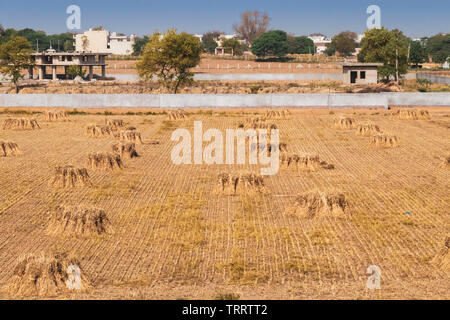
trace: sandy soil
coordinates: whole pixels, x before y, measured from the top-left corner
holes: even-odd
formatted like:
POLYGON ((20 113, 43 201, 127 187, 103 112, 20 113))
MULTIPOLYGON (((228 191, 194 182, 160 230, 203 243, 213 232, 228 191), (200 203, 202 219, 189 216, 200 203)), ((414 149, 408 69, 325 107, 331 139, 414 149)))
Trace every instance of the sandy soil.
MULTIPOLYGON (((334 165, 336 169, 307 171, 281 168, 278 174, 263 179, 268 192, 233 195, 214 194, 218 173, 235 169, 256 171, 259 166, 242 165, 235 167, 224 165, 173 165, 170 154, 175 143, 169 139, 176 128, 192 129, 194 120, 202 120, 204 129, 216 128, 222 131, 237 127, 238 123, 259 110, 253 109, 191 112, 186 120, 167 122, 165 115, 70 115, 71 122, 45 122, 43 114, 34 114, 41 126, 41 130, 0 130, 0 140, 12 140, 18 144, 22 154, 14 157, 0 157, 0 287, 0 299, 18 298, 4 291, 12 277, 19 256, 43 251, 68 252, 79 259, 84 273, 92 282, 92 290, 82 294, 65 293, 48 299, 191 299, 215 299, 220 295, 234 293, 245 299, 416 299, 450 299, 449 275, 432 263, 432 259, 443 247, 450 225, 448 206, 450 199, 449 169, 439 166, 450 149, 449 129, 450 112, 442 108, 429 108, 430 120, 402 120, 381 110, 350 110, 346 111, 310 110, 293 111, 286 120, 274 120, 290 152, 309 152, 334 165), (85 166, 88 153, 109 151, 114 137, 90 138, 83 133, 89 123, 104 123, 105 118, 119 118, 140 131, 145 144, 137 146, 139 158, 125 160, 125 169, 114 172, 88 170, 93 185, 71 189, 59 189, 49 185, 55 165, 85 166), (104 208, 114 229, 112 233, 89 237, 49 236, 46 232, 50 213, 57 204, 81 204, 104 208), (345 195, 351 210, 343 217, 301 218, 282 214, 297 195, 314 189, 336 190, 345 195), (396 134, 400 145, 395 148, 376 148, 370 145, 370 137, 356 135, 354 129, 342 130, 334 126, 334 119, 341 115, 353 117, 357 123, 374 122, 384 132, 396 134), (381 268, 381 290, 368 290, 366 268, 374 264, 381 268)), ((0 125, 7 117, 32 117, 27 114, 0 113, 0 125)))

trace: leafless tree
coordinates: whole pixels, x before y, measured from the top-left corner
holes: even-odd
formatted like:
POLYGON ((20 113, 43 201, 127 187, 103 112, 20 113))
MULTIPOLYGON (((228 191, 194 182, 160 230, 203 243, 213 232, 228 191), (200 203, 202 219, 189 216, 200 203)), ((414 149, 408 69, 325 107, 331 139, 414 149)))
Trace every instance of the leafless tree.
POLYGON ((248 44, 251 44, 254 40, 267 31, 270 20, 269 16, 265 13, 261 13, 256 10, 254 11, 247 11, 241 14, 241 23, 238 25, 234 24, 233 28, 238 37, 242 39, 247 41, 248 44))

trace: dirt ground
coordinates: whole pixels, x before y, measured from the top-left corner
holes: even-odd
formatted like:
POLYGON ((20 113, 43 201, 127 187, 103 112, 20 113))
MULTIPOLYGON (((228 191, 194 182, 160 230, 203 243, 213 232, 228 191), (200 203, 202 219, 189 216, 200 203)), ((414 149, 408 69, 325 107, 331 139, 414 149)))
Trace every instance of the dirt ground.
POLYGON ((280 131, 280 139, 287 143, 288 151, 313 153, 334 166, 333 170, 298 171, 281 167, 276 175, 263 178, 267 193, 215 194, 218 173, 239 170, 259 171, 259 165, 175 165, 171 160, 171 151, 176 143, 171 141, 171 133, 177 128, 185 128, 192 132, 194 119, 203 121, 203 129, 234 129, 244 119, 265 111, 255 109, 198 111, 190 110, 186 120, 166 121, 166 115, 99 115, 95 112, 152 112, 148 109, 135 110, 127 109, 89 110, 95 114, 69 115, 71 122, 45 122, 43 113, 29 114, 0 110, 0 126, 9 117, 37 118, 41 130, 0 130, 0 140, 11 140, 18 144, 21 154, 13 157, 0 157, 0 299, 34 298, 12 295, 6 290, 21 255, 45 252, 68 252, 80 261, 84 276, 92 282, 92 288, 85 293, 38 297, 53 299, 215 299, 231 294, 248 299, 450 299, 450 275, 431 262, 442 248, 449 231, 450 176, 448 167, 440 167, 450 148, 450 111, 443 108, 428 108, 431 118, 426 120, 403 120, 384 110, 350 110, 344 111, 312 110, 292 111, 286 120, 272 120, 280 131), (121 119, 141 132, 144 144, 136 146, 139 157, 124 160, 124 169, 112 172, 88 169, 92 186, 63 189, 49 185, 55 166, 64 165, 85 166, 88 153, 110 151, 114 137, 92 138, 85 135, 85 128, 92 123, 105 123, 105 119, 121 119), (50 212, 62 204, 66 205, 83 204, 102 208, 108 216, 113 232, 96 236, 50 235, 46 234, 50 212), (350 211, 339 217, 302 218, 283 214, 298 195, 315 189, 336 191, 345 195, 350 211), (369 121, 379 126, 382 131, 398 136, 399 146, 394 148, 377 148, 370 145, 370 137, 355 134, 355 129, 342 130, 334 126, 334 119, 341 115, 354 118, 357 124, 369 121), (367 269, 372 264, 381 268, 381 290, 366 289, 367 269))

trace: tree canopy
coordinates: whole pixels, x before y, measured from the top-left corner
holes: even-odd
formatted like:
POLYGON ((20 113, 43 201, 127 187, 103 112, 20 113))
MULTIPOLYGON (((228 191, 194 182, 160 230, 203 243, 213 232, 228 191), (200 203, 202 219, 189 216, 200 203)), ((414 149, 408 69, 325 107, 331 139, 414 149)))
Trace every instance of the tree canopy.
POLYGON ((296 37, 289 35, 288 34, 287 39, 287 40, 289 48, 288 49, 288 53, 293 54, 311 54, 315 53, 315 47, 314 43, 311 39, 306 36, 302 36, 296 37))
POLYGON ((426 48, 427 52, 432 56, 433 62, 441 63, 445 62, 450 55, 450 34, 444 34, 440 33, 426 40, 426 48))
POLYGON ((239 40, 235 38, 232 38, 228 39, 223 39, 221 45, 227 53, 231 53, 235 56, 239 56, 243 54, 243 46, 239 41, 239 40))
POLYGON ((172 29, 163 34, 156 32, 150 37, 149 41, 144 50, 141 60, 137 63, 137 67, 140 77, 146 81, 151 80, 154 76, 169 90, 174 93, 181 87, 191 83, 193 80, 193 73, 189 70, 198 65, 200 61, 202 48, 199 39, 185 32, 177 34, 175 29, 172 29))
POLYGON ((333 37, 331 43, 327 45, 326 55, 334 55, 337 51, 341 55, 346 57, 351 55, 354 53, 357 46, 357 42, 356 42, 358 35, 354 32, 349 31, 345 31, 338 34, 333 37))
POLYGON ((149 37, 147 36, 142 37, 144 38, 139 37, 135 39, 135 42, 133 46, 133 55, 138 56, 142 55, 143 51, 145 47, 149 41, 149 37))
POLYGON ((8 77, 10 77, 16 88, 16 93, 20 92, 19 91, 19 80, 23 78, 23 76, 20 71, 25 68, 32 67, 34 63, 31 56, 32 50, 30 43, 28 42, 26 38, 19 36, 15 36, 8 41, 0 46, 0 73, 8 77))
POLYGON ((211 54, 215 53, 215 50, 218 45, 216 41, 223 33, 219 31, 213 31, 203 34, 202 39, 202 43, 203 51, 211 54))
POLYGON ((11 39, 15 36, 21 36, 27 39, 31 45, 33 50, 36 51, 38 45, 40 51, 46 50, 50 48, 50 42, 54 49, 59 50, 65 50, 66 47, 73 50, 73 43, 74 41, 72 33, 64 33, 51 35, 47 35, 44 31, 36 31, 32 29, 27 28, 20 30, 10 28, 3 31, 2 33, 0 29, 0 44, 5 43, 11 39), (72 43, 72 46, 66 45, 68 42, 72 43))
POLYGON ((236 24, 232 27, 239 38, 244 40, 250 45, 252 45, 253 41, 259 37, 267 31, 270 21, 269 16, 265 13, 261 13, 257 10, 253 11, 247 11, 241 14, 241 20, 240 24, 236 24))
POLYGON ((288 53, 289 46, 287 40, 287 35, 285 31, 279 30, 273 30, 263 34, 254 41, 251 48, 253 54, 260 57, 274 56, 280 58, 284 56, 288 53))
POLYGON ((408 47, 409 39, 400 31, 396 29, 392 30, 389 30, 384 27, 380 29, 375 28, 365 32, 364 37, 361 43, 361 50, 358 55, 358 60, 361 62, 378 62, 383 63, 383 67, 379 67, 378 74, 386 80, 392 75, 396 81, 397 79, 397 70, 399 77, 407 73, 407 65, 408 47), (398 60, 398 71, 396 66, 398 60))
POLYGON ((421 63, 425 62, 427 57, 426 49, 424 45, 423 45, 421 41, 411 41, 409 45, 410 46, 409 55, 409 62, 412 63, 417 66, 421 63))

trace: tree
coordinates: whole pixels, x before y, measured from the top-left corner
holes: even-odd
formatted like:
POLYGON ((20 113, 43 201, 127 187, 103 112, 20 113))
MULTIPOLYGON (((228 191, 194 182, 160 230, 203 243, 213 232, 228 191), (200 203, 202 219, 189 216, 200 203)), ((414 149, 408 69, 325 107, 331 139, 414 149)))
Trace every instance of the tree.
POLYGON ((104 31, 104 27, 103 26, 100 26, 92 28, 93 31, 104 31))
POLYGON ((261 14, 256 10, 252 12, 248 11, 241 14, 241 23, 238 25, 234 25, 233 28, 235 32, 239 38, 244 40, 250 45, 252 45, 253 41, 260 36, 266 32, 269 24, 270 20, 269 16, 265 13, 261 14))
POLYGON ((286 55, 289 48, 287 40, 287 36, 286 32, 279 30, 273 30, 265 33, 259 37, 253 42, 252 48, 252 53, 259 57, 274 56, 280 58, 286 55))
POLYGON ((74 49, 73 41, 69 40, 66 40, 64 43, 64 51, 69 52, 69 51, 73 51, 74 49))
POLYGON ((400 31, 395 29, 391 31, 383 27, 384 28, 378 29, 376 28, 366 31, 363 39, 361 43, 361 50, 358 55, 358 61, 363 62, 378 62, 383 63, 383 66, 378 68, 378 74, 386 80, 388 80, 392 75, 397 82, 402 75, 407 73, 407 65, 408 47, 409 39, 400 31))
POLYGON ((146 46, 141 60, 137 63, 137 67, 140 77, 146 81, 151 80, 153 76, 157 76, 159 82, 163 84, 166 88, 174 93, 181 87, 186 85, 192 83, 194 74, 188 70, 198 65, 200 61, 202 48, 199 39, 184 32, 177 34, 175 29, 171 29, 162 36, 159 32, 155 32, 151 37, 149 42, 146 46))
POLYGON ((329 52, 336 51, 340 54, 346 57, 352 55, 354 52, 357 45, 356 41, 358 37, 356 33, 349 31, 344 31, 333 37, 332 40, 331 44, 326 49, 330 48, 329 52))
POLYGON ((84 71, 77 65, 70 65, 67 69, 67 74, 73 78, 77 77, 75 76, 81 76, 79 77, 85 78, 85 71, 84 71))
POLYGON ((215 50, 218 45, 216 41, 223 33, 219 31, 213 31, 203 34, 202 39, 202 43, 203 51, 211 54, 215 53, 215 50))
POLYGON ((450 34, 438 34, 428 39, 427 44, 427 51, 431 56, 434 62, 441 63, 445 62, 450 55, 450 34))
POLYGON ((224 48, 225 52, 228 52, 233 54, 233 56, 239 56, 243 54, 243 47, 239 40, 235 38, 231 38, 229 39, 223 39, 221 45, 224 48))
POLYGON ((143 51, 145 47, 148 43, 149 41, 149 37, 147 36, 142 37, 144 38, 136 38, 133 47, 133 55, 138 56, 142 55, 143 51))
POLYGON ((313 41, 307 37, 305 36, 296 37, 289 35, 287 37, 288 47, 289 45, 288 53, 293 54, 304 54, 315 53, 315 46, 313 41))
POLYGON ((421 63, 425 62, 427 57, 426 50, 425 48, 420 41, 411 41, 409 45, 410 46, 409 55, 409 62, 413 63, 416 67, 417 66, 421 63))
POLYGON ((22 69, 35 66, 31 56, 32 48, 30 44, 24 37, 17 36, 0 46, 0 73, 6 76, 10 77, 16 88, 16 93, 19 93, 19 80, 23 78, 21 74, 22 69))

